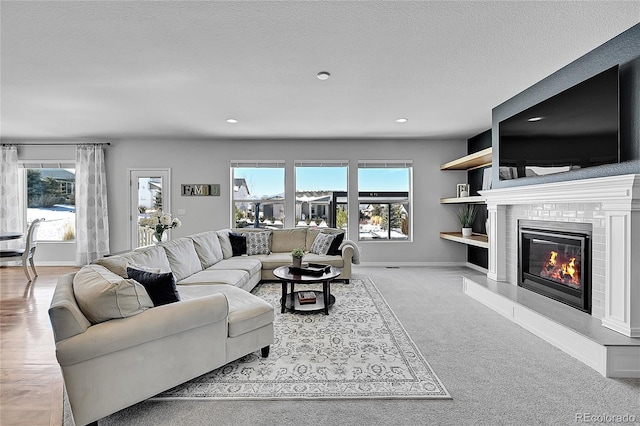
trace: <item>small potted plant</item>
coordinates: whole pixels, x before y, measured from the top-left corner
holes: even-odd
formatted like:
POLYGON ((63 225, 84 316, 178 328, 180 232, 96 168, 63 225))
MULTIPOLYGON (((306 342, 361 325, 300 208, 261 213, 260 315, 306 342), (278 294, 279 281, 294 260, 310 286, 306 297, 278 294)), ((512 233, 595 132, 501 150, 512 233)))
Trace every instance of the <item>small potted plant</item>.
POLYGON ((300 268, 301 268, 302 264, 302 259, 304 255, 304 251, 300 248, 296 248, 292 250, 291 255, 292 255, 293 267, 300 268))
POLYGON ((462 227, 462 237, 468 237, 472 235, 472 226, 476 216, 476 212, 475 205, 466 205, 459 209, 457 213, 458 218, 462 227))

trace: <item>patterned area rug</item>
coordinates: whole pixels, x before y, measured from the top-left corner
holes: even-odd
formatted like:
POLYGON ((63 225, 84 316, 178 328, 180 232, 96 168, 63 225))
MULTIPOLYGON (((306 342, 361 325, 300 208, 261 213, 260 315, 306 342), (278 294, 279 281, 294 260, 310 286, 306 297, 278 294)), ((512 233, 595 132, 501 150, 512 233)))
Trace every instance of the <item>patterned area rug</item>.
MULTIPOLYGON (((275 340, 268 358, 262 358, 258 351, 154 397, 150 400, 185 399, 300 399, 363 398, 451 398, 449 394, 411 339, 370 278, 352 279, 350 284, 335 283, 330 286, 337 303, 330 308, 328 316, 321 313, 280 313, 281 284, 265 283, 254 288, 253 293, 271 303, 275 309, 275 340)), ((312 285, 295 287, 298 290, 321 289, 312 285)))

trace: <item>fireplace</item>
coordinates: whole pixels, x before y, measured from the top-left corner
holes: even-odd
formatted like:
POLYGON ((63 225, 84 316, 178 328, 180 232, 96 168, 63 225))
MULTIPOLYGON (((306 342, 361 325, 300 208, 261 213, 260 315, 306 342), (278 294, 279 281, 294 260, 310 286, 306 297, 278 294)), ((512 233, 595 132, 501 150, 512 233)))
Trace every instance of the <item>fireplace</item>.
POLYGON ((552 222, 542 221, 520 220, 518 224, 518 285, 591 314, 591 247, 592 225, 587 223, 552 222))

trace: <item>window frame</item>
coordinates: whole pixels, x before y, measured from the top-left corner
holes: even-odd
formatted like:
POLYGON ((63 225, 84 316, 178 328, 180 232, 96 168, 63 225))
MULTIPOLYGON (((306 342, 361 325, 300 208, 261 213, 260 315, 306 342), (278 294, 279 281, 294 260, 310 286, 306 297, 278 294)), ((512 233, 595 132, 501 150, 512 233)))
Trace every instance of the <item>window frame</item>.
MULTIPOLYGON (((20 171, 19 176, 19 196, 21 213, 26 229, 29 223, 28 218, 28 183, 27 174, 30 169, 74 169, 74 191, 71 193, 75 194, 76 185, 75 180, 77 165, 75 160, 18 160, 18 167, 20 171)), ((46 227, 47 223, 46 221, 41 225, 38 237, 38 243, 51 244, 76 244, 77 219, 75 207, 74 212, 73 226, 74 238, 70 239, 44 239, 42 234, 43 227, 46 227)))
MULTIPOLYGON (((273 205, 282 205, 282 217, 274 216, 275 222, 268 221, 263 215, 264 220, 260 221, 260 215, 254 217, 253 228, 273 228, 284 227, 284 221, 287 215, 286 200, 287 200, 286 181, 286 177, 287 173, 285 165, 285 161, 275 160, 262 160, 258 161, 230 161, 230 224, 231 228, 239 228, 238 223, 236 221, 236 203, 246 203, 255 205, 257 201, 261 201, 260 205, 266 202, 273 205), (277 197, 272 196, 256 198, 236 198, 235 183, 235 168, 249 169, 254 168, 258 169, 261 168, 282 169, 283 177, 282 185, 283 189, 283 197, 277 197), (279 220, 283 225, 278 224, 279 220)), ((264 210, 260 212, 264 214, 264 210)), ((252 222, 245 222, 250 224, 252 222)), ((251 225, 245 226, 250 227, 251 225)))
POLYGON ((358 242, 413 242, 413 207, 414 203, 413 196, 413 160, 359 160, 357 165, 358 181, 357 185, 358 189, 358 242), (394 204, 409 204, 406 210, 408 217, 408 231, 405 238, 391 238, 392 227, 389 225, 387 230, 387 238, 361 238, 361 231, 360 216, 362 211, 361 206, 370 204, 388 205, 388 215, 390 215, 394 204), (408 169, 408 191, 361 191, 360 169, 408 169))
MULTIPOLYGON (((337 206, 346 206, 347 220, 344 230, 348 234, 349 199, 348 198, 350 174, 349 160, 294 160, 294 186, 293 191, 295 198, 294 227, 300 227, 313 226, 312 223, 302 225, 302 206, 300 209, 300 217, 298 217, 298 193, 313 191, 311 190, 298 190, 298 168, 343 168, 346 173, 345 190, 329 191, 326 195, 329 199, 327 205, 329 216, 328 215, 329 222, 324 221, 328 227, 337 228, 337 206), (343 202, 338 203, 338 198, 347 200, 343 202)), ((313 223, 313 217, 309 218, 313 223)), ((309 206, 310 212, 311 216, 311 206, 309 206)))

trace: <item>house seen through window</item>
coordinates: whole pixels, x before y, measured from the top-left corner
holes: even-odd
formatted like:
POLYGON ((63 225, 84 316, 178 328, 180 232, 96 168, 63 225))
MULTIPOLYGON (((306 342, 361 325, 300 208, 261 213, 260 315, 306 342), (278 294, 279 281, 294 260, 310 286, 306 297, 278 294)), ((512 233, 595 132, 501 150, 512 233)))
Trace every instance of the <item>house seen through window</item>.
POLYGON ((233 226, 240 228, 248 227, 263 228, 282 228, 285 216, 285 175, 284 162, 263 162, 251 163, 233 162, 231 165, 233 193, 233 226))
POLYGON ((347 231, 348 219, 348 191, 348 162, 344 161, 297 161, 295 165, 296 185, 296 227, 304 227, 309 226, 341 228, 347 231))
POLYGON ((389 161, 391 162, 358 162, 359 240, 409 240, 411 233, 411 176, 412 166, 411 162, 389 161))
POLYGON ((75 240, 75 164, 43 164, 39 167, 32 167, 25 165, 25 172, 26 194, 25 198, 26 206, 26 216, 27 224, 38 218, 45 218, 39 229, 38 236, 38 241, 70 241, 75 240))

